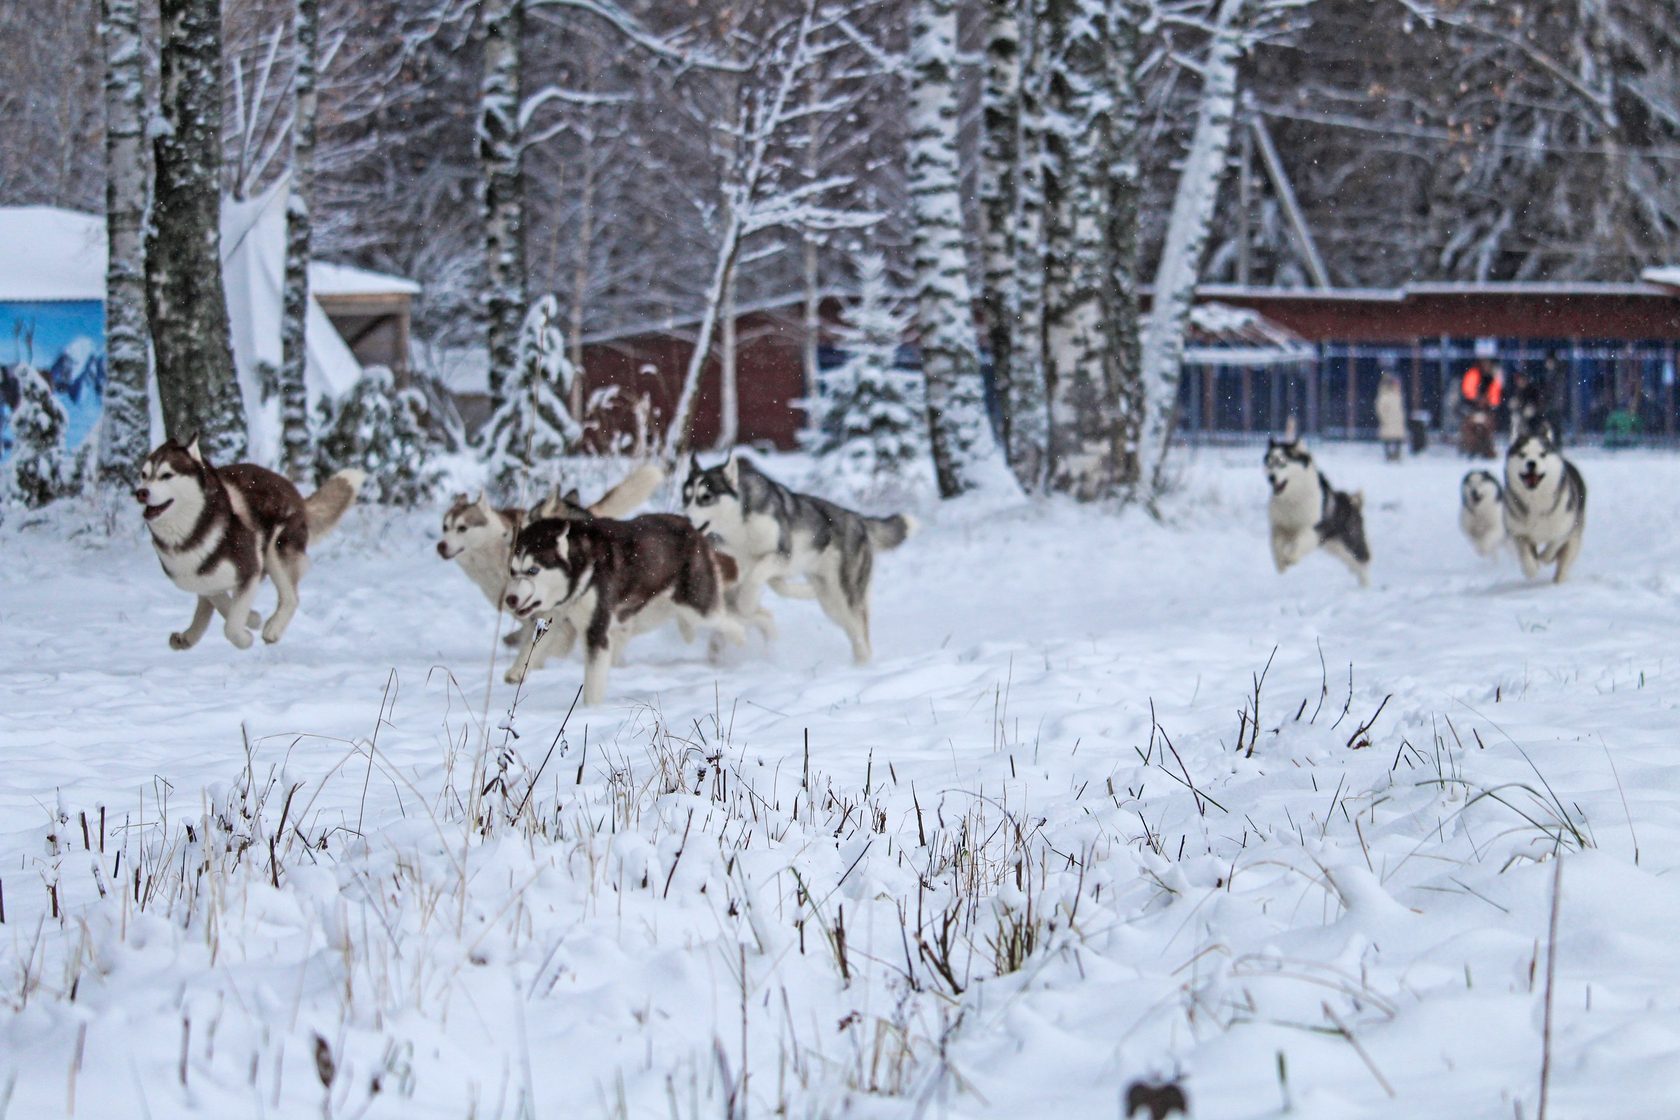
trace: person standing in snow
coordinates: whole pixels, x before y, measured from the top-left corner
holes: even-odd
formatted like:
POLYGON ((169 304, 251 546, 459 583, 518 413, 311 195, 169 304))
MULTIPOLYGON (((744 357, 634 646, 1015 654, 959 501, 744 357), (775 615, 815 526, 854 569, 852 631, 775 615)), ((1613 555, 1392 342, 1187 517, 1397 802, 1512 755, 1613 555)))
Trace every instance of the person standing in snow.
POLYGON ((1379 438, 1383 445, 1386 458, 1390 461, 1400 461, 1406 435, 1405 408, 1401 381, 1393 372, 1384 370, 1380 380, 1375 403, 1379 438))

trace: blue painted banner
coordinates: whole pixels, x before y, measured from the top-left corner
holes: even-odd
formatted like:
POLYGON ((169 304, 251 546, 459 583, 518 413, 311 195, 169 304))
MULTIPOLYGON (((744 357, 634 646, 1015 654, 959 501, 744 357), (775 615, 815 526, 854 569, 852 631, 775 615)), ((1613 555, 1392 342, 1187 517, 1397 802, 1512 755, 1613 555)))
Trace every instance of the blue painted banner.
POLYGON ((106 358, 104 308, 99 300, 51 302, 0 302, 0 460, 9 456, 13 442, 11 419, 20 395, 15 370, 19 364, 29 365, 48 378, 68 417, 67 447, 73 451, 91 434, 99 417, 106 378, 106 358))

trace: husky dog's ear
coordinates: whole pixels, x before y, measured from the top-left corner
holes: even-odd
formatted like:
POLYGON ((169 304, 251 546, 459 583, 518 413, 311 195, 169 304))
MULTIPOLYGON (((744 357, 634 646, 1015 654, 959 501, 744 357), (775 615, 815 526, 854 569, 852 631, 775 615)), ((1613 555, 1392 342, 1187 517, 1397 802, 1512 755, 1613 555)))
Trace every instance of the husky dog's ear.
POLYGON ((1362 490, 1352 492, 1349 496, 1351 502, 1356 510, 1363 511, 1364 496, 1362 490))
POLYGON ((450 501, 451 508, 462 505, 469 504, 468 499, 468 495, 464 492, 459 492, 454 495, 450 501))
POLYGON ((187 454, 193 461, 202 465, 205 461, 200 448, 200 439, 199 434, 195 432, 188 441, 184 443, 183 448, 187 454))
POLYGON ((723 465, 723 476, 732 489, 737 487, 739 475, 739 461, 735 450, 731 449, 723 465))
POLYGON ((490 509, 490 504, 487 499, 485 491, 481 488, 471 504, 486 509, 490 509))
POLYGON ((697 454, 691 451, 689 458, 689 478, 691 479, 698 476, 703 473, 703 469, 697 456, 697 454))
POLYGON ((580 493, 578 489, 574 487, 561 496, 561 503, 564 505, 582 505, 580 498, 580 493))

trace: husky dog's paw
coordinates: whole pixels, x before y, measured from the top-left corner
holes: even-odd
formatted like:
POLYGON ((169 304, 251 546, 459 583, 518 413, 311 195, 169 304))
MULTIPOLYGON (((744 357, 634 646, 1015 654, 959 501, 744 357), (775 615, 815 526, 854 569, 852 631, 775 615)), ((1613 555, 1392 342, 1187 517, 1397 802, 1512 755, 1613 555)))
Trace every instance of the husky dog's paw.
POLYGON ((287 625, 276 618, 271 618, 262 627, 261 631, 264 642, 268 644, 277 643, 283 635, 287 625))
POLYGON ((168 645, 171 650, 182 651, 192 648, 196 643, 196 639, 183 632, 172 632, 168 639, 168 645))
POLYGON ((253 639, 249 629, 241 628, 228 628, 225 632, 227 639, 237 648, 243 650, 249 649, 253 643, 253 639))
MULTIPOLYGON (((260 615, 257 611, 253 610, 248 613, 246 624, 246 628, 254 630, 258 628, 262 625, 262 620, 260 615)), ((267 639, 267 635, 265 631, 265 640, 274 640, 276 639, 267 639)))
POLYGON ((527 674, 517 662, 508 669, 504 675, 504 682, 513 685, 519 685, 527 674))

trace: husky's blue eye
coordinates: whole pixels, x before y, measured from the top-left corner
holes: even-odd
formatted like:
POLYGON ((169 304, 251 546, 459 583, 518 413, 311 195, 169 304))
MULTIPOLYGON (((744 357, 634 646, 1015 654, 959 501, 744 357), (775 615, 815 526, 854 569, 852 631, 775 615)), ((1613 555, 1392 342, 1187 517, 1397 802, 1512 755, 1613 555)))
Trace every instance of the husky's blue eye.
POLYGON ((539 574, 539 568, 535 564, 526 569, 525 575, 533 577, 539 574))

